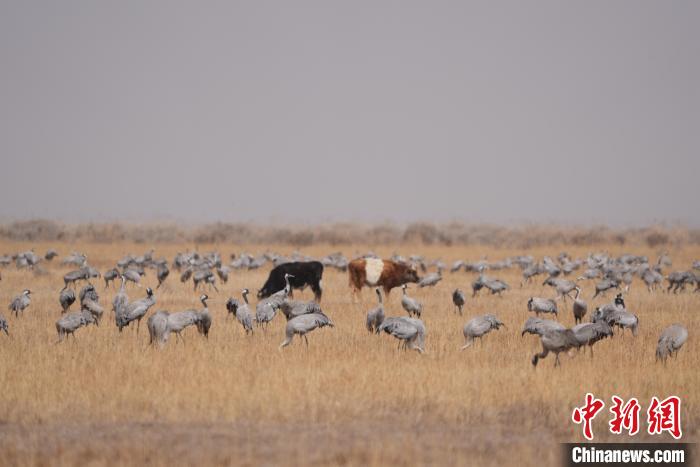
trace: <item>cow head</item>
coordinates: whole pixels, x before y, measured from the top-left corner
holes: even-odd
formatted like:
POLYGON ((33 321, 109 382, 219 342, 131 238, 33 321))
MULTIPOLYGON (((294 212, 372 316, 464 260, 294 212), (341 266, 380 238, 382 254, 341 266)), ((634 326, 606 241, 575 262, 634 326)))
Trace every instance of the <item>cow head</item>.
POLYGON ((408 283, 410 282, 415 283, 419 282, 420 278, 419 279, 418 273, 415 267, 416 266, 406 266, 405 271, 403 277, 403 281, 404 283, 408 283))

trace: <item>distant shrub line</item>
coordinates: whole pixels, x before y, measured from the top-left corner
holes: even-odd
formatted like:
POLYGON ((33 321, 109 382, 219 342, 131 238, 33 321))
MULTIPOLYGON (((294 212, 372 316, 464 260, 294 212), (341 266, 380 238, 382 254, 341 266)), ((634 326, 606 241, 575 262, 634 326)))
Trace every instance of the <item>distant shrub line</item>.
POLYGON ((657 226, 642 228, 615 229, 604 226, 578 227, 524 225, 512 227, 458 223, 437 224, 422 222, 399 226, 392 224, 335 223, 306 226, 277 226, 222 222, 192 226, 164 224, 91 223, 87 224, 67 224, 46 220, 15 221, 0 225, 0 238, 15 241, 75 241, 101 243, 114 242, 158 243, 186 242, 204 244, 226 243, 249 244, 286 244, 296 246, 306 246, 314 244, 362 244, 385 245, 393 244, 456 245, 479 245, 499 247, 525 248, 555 244, 566 244, 583 246, 600 244, 637 245, 641 244, 655 247, 700 244, 700 229, 657 226))

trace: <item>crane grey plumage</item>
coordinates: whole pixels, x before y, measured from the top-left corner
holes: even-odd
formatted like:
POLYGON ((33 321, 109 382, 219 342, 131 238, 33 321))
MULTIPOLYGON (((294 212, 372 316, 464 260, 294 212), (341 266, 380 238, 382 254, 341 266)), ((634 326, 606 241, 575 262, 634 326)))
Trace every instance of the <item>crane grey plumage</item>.
POLYGON ((184 341, 181 333, 185 328, 196 324, 199 318, 195 310, 188 310, 184 311, 170 313, 167 318, 167 333, 174 332, 177 338, 184 341))
POLYGON ((56 321, 56 328, 58 335, 58 339, 57 343, 62 342, 66 336, 71 335, 75 338, 74 332, 79 328, 95 322, 95 320, 89 312, 85 310, 71 312, 64 315, 56 321))
POLYGON ((197 320, 196 324, 198 332, 208 339, 208 334, 212 324, 212 317, 208 309, 206 302, 208 296, 204 295, 200 298, 204 308, 197 312, 197 320))
POLYGON ((120 271, 116 268, 112 268, 104 273, 103 278, 105 282, 105 288, 109 287, 110 282, 114 283, 114 280, 120 276, 120 271))
POLYGON ((99 297, 93 285, 88 285, 81 290, 80 295, 80 299, 81 311, 88 311, 94 319, 94 324, 98 326, 104 312, 103 307, 99 303, 99 297))
POLYGON ((565 301, 567 297, 571 298, 570 294, 578 287, 575 282, 569 280, 552 277, 548 277, 542 284, 554 287, 558 295, 557 299, 563 298, 565 301))
POLYGON ((273 320, 281 304, 277 302, 268 298, 259 301, 256 306, 256 315, 255 319, 257 324, 267 326, 269 322, 273 320))
POLYGON ((666 364, 667 357, 672 356, 676 356, 678 352, 687 340, 688 336, 688 332, 686 328, 680 324, 672 324, 672 325, 663 330, 658 341, 656 353, 656 360, 661 360, 666 364))
POLYGON ((546 357, 551 352, 555 353, 556 356, 554 366, 560 366, 559 353, 563 351, 567 351, 572 348, 579 346, 579 343, 574 333, 571 329, 567 329, 563 330, 547 330, 540 338, 543 349, 541 353, 535 354, 532 358, 532 365, 536 367, 539 360, 546 357))
POLYGON ((593 355, 593 344, 605 338, 613 335, 612 328, 604 321, 593 323, 586 323, 578 324, 572 328, 572 330, 580 346, 587 346, 590 348, 591 358, 593 355))
POLYGON ((536 297, 531 297, 527 303, 527 307, 530 312, 534 311, 538 317, 540 313, 550 313, 556 316, 558 312, 557 304, 555 300, 551 299, 536 297))
POLYGON ((129 268, 124 271, 122 275, 123 276, 125 280, 131 282, 140 287, 141 287, 140 281, 141 279, 141 274, 137 270, 129 268))
POLYGON ((291 291, 291 286, 289 280, 290 277, 294 277, 293 275, 286 273, 284 277, 285 281, 285 287, 281 290, 276 292, 270 296, 259 301, 256 306, 256 322, 260 325, 267 326, 274 318, 277 312, 281 307, 283 303, 288 297, 291 291))
POLYGON ((153 314, 148 318, 147 323, 150 338, 149 343, 151 345, 158 343, 161 347, 167 342, 169 334, 167 327, 169 312, 162 310, 160 310, 153 314))
POLYGON ((226 305, 228 312, 233 314, 244 329, 246 334, 253 334, 253 321, 249 306, 247 295, 250 291, 246 288, 242 290, 243 304, 240 304, 236 299, 230 298, 226 305))
POLYGON ((280 309, 288 321, 293 318, 305 314, 317 313, 321 311, 320 305, 314 301, 308 301, 310 302, 292 300, 288 298, 283 300, 280 306, 280 309))
POLYGON ((134 321, 137 321, 137 334, 140 326, 140 321, 151 307, 157 302, 150 287, 146 289, 147 295, 145 298, 131 302, 123 307, 123 313, 117 313, 117 325, 120 331, 134 321))
POLYGON ((79 294, 79 298, 81 303, 88 299, 92 300, 96 302, 99 301, 99 296, 95 288, 91 283, 82 288, 79 294))
POLYGON ((227 266, 221 266, 216 269, 216 272, 222 284, 226 284, 229 278, 229 274, 230 270, 227 266))
POLYGON ((25 289, 22 293, 14 298, 9 305, 8 308, 11 312, 14 312, 16 317, 26 309, 28 308, 31 303, 31 292, 29 289, 25 289))
POLYGON ((416 316, 420 318, 422 312, 423 304, 407 295, 407 284, 403 284, 402 287, 403 293, 401 301, 402 308, 411 316, 416 316))
POLYGON ((529 317, 526 321, 524 325, 523 329, 521 333, 521 337, 527 333, 536 335, 541 336, 546 332, 550 330, 566 330, 565 326, 556 321, 534 317, 529 317))
POLYGON ((306 334, 312 330, 326 326, 334 327, 334 325, 328 316, 326 316, 323 312, 319 311, 314 313, 300 315, 293 318, 288 321, 285 328, 285 340, 280 344, 279 348, 281 349, 291 343, 294 335, 298 335, 304 338, 308 348, 308 339, 306 334))
POLYGON ((114 295, 112 303, 113 307, 113 311, 116 317, 119 313, 119 310, 123 310, 128 303, 128 296, 125 289, 125 279, 122 274, 120 276, 121 283, 119 291, 114 295))
POLYGON ((471 346, 476 338, 482 339, 482 337, 494 329, 497 330, 502 326, 506 326, 494 315, 490 314, 485 314, 487 315, 476 316, 466 323, 463 329, 463 333, 465 338, 465 344, 460 348, 463 350, 471 346))
POLYGON ((9 336, 8 324, 6 319, 5 318, 1 313, 0 315, 0 330, 4 331, 6 333, 5 334, 9 336))
POLYGON ((463 307, 465 303, 465 294, 459 289, 455 289, 452 295, 453 304, 454 304, 456 308, 460 315, 460 317, 463 313, 462 314, 463 307))
POLYGON ((156 273, 158 282, 157 289, 162 285, 169 275, 170 271, 166 263, 160 263, 157 268, 157 272, 156 273))
POLYGON ((58 252, 55 249, 51 248, 49 249, 48 249, 44 256, 44 257, 47 261, 51 261, 56 257, 58 256, 58 252))
POLYGON ((366 318, 366 327, 369 332, 375 332, 384 320, 385 316, 384 310, 383 301, 380 288, 376 288, 375 291, 377 295, 378 299, 378 306, 368 312, 366 318))
POLYGON ((624 334, 624 329, 630 329, 633 336, 637 336, 639 320, 638 317, 634 314, 626 310, 616 310, 608 316, 606 322, 612 327, 616 326, 621 329, 624 334))
POLYGON ((75 292, 71 289, 65 286, 60 292, 59 297, 59 302, 62 308, 62 313, 65 313, 76 300, 75 292))
POLYGON ((574 300, 572 309, 575 320, 577 324, 582 322, 583 317, 587 314, 587 303, 583 300, 579 298, 580 292, 580 288, 576 288, 576 294, 574 300))
POLYGON ((595 285, 595 292, 592 298, 596 298, 598 295, 603 294, 612 289, 619 289, 619 281, 608 278, 604 278, 595 285))
POLYGON ((422 354, 424 351, 424 343, 426 332, 425 324, 419 319, 407 317, 390 317, 385 319, 375 332, 379 333, 383 331, 399 340, 399 347, 403 344, 404 348, 415 350, 422 354))
POLYGON ((441 268, 438 268, 437 272, 428 274, 423 277, 418 283, 419 288, 436 286, 435 285, 442 280, 442 272, 441 268))

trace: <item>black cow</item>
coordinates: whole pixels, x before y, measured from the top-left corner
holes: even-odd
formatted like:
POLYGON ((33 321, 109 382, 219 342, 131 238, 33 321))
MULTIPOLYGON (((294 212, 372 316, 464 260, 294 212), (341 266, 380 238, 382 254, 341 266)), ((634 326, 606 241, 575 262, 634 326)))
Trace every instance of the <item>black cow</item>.
POLYGON ((285 287, 285 273, 294 276, 289 278, 290 285, 292 289, 303 289, 308 285, 314 293, 316 301, 320 302, 322 294, 321 281, 324 267, 319 261, 312 261, 310 262, 291 262, 282 264, 272 269, 267 280, 256 296, 260 299, 268 297, 285 287))

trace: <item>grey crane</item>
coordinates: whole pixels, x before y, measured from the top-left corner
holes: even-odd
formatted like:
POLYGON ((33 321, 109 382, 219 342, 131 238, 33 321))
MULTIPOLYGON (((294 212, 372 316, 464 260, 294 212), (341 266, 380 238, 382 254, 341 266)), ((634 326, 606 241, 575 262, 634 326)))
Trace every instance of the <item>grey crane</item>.
POLYGON ((692 284, 696 282, 696 278, 695 274, 691 271, 676 271, 669 274, 667 278, 666 278, 669 283, 667 290, 667 292, 671 292, 676 293, 680 290, 680 291, 684 291, 687 284, 692 284))
POLYGON ((89 276, 89 270, 86 268, 81 268, 76 270, 66 273, 63 278, 65 286, 72 285, 76 283, 81 280, 88 280, 89 276))
POLYGON ((96 325, 98 326, 104 311, 103 308, 99 303, 99 297, 93 285, 88 285, 81 290, 79 297, 80 297, 81 311, 84 310, 89 312, 94 319, 96 325))
POLYGON ((551 351, 556 355, 554 366, 560 366, 559 353, 563 351, 567 351, 572 348, 579 348, 579 343, 574 333, 571 329, 567 329, 563 330, 547 330, 540 338, 543 348, 542 352, 535 354, 532 358, 532 365, 536 367, 539 360, 546 357, 551 351))
POLYGON ((612 289, 619 289, 619 281, 610 278, 606 278, 596 283, 595 288, 595 292, 592 298, 596 298, 598 295, 603 294, 612 289))
POLYGON ((521 333, 521 337, 527 333, 542 336, 546 331, 551 330, 562 330, 567 329, 563 325, 556 321, 534 317, 529 317, 524 324, 523 329, 521 333))
POLYGON ((613 336, 612 328, 604 321, 593 323, 586 323, 578 324, 572 328, 572 330, 580 346, 589 346, 591 357, 593 356, 593 345, 597 342, 605 338, 613 336))
POLYGON ((249 306, 247 295, 249 294, 249 290, 245 288, 241 292, 244 303, 240 304, 235 298, 231 298, 227 301, 226 306, 229 313, 234 315, 244 329, 246 334, 253 334, 253 321, 249 306))
POLYGON ((117 309, 117 325, 120 332, 125 327, 135 320, 137 321, 137 335, 140 325, 140 321, 145 315, 150 307, 151 307, 156 303, 156 299, 151 288, 150 287, 146 289, 147 295, 145 298, 131 302, 125 305, 121 314, 117 309))
POLYGON ((31 303, 31 292, 29 289, 25 289, 21 294, 15 297, 9 305, 8 308, 11 312, 14 312, 16 317, 26 309, 31 303))
POLYGON ((183 284, 187 282, 192 276, 193 274, 193 270, 191 267, 187 267, 187 268, 183 270, 180 276, 180 280, 183 284))
POLYGON ((5 318, 1 313, 0 315, 0 330, 4 331, 6 335, 8 335, 9 337, 8 324, 5 318))
POLYGON ((212 324, 212 318, 209 312, 208 307, 206 302, 208 298, 207 294, 203 294, 200 298, 201 303, 203 304, 203 308, 197 312, 198 318, 196 325, 199 333, 203 335, 206 338, 208 338, 208 334, 212 324))
POLYGON ((663 330, 659 338, 656 351, 656 360, 662 360, 665 365, 667 357, 677 355, 677 353, 687 340, 688 336, 688 332, 686 328, 680 324, 672 324, 672 325, 663 330))
POLYGON ((459 288, 454 290, 452 297, 453 304, 454 304, 457 311, 459 312, 460 316, 463 314, 463 307, 465 303, 465 295, 463 291, 462 292, 459 288))
POLYGON ((79 328, 95 322, 95 320, 89 312, 85 310, 80 310, 82 311, 71 312, 64 315, 56 321, 56 328, 58 335, 58 340, 56 343, 62 342, 67 335, 72 335, 75 340, 74 332, 79 328))
POLYGON ((92 284, 88 284, 82 288, 79 294, 79 297, 81 304, 85 299, 89 299, 95 301, 99 301, 99 296, 95 288, 92 284))
POLYGON ((402 285, 403 296, 402 294, 401 304, 404 310, 411 316, 416 316, 420 318, 422 311, 423 307, 422 303, 421 303, 407 295, 407 284, 402 285))
POLYGON ((157 289, 160 287, 167 278, 170 272, 166 263, 160 263, 158 266, 156 275, 157 275, 158 282, 157 289))
POLYGON ((230 270, 227 266, 221 266, 217 268, 216 267, 216 271, 217 275, 221 281, 221 283, 226 284, 229 278, 229 274, 230 270))
POLYGON ((493 279, 482 274, 472 283, 473 297, 484 287, 490 291, 492 295, 500 294, 509 288, 508 284, 503 281, 499 279, 493 279))
POLYGON ((641 273, 641 277, 642 281, 646 284, 648 291, 651 292, 656 289, 657 286, 663 283, 664 278, 662 274, 656 268, 651 268, 647 266, 641 273))
POLYGON ((277 310, 279 310, 290 294, 291 290, 291 286, 288 279, 295 277, 290 274, 285 274, 285 287, 281 290, 264 299, 259 301, 256 306, 256 322, 260 325, 266 326, 273 320, 276 315, 277 310))
POLYGON ((425 324, 419 319, 407 317, 390 317, 385 319, 376 331, 377 333, 386 332, 399 340, 399 348, 403 344, 404 348, 415 350, 422 354, 425 352, 424 347, 424 343, 426 332, 425 324))
POLYGON ((544 298, 538 297, 532 297, 527 301, 527 306, 528 310, 532 312, 534 311, 537 317, 541 313, 550 313, 558 316, 558 310, 557 305, 555 300, 551 299, 544 298))
POLYGON ((591 322, 606 322, 609 326, 620 328, 624 334, 624 329, 630 329, 634 337, 637 335, 638 325, 639 321, 636 315, 616 304, 609 304, 597 308, 591 318, 591 322))
POLYGON ((114 295, 112 303, 113 307, 113 311, 116 315, 120 309, 124 309, 128 302, 128 296, 125 289, 125 283, 126 285, 125 278, 120 274, 121 283, 119 291, 114 295))
POLYGON ((574 300, 572 309, 575 320, 577 324, 582 322, 583 317, 587 314, 587 303, 583 300, 579 298, 580 292, 580 288, 576 288, 576 294, 574 300))
POLYGON ((51 261, 56 257, 58 256, 58 252, 55 249, 51 248, 49 249, 48 249, 44 256, 44 257, 47 261, 51 261))
POLYGON ((428 274, 423 277, 418 283, 419 288, 436 286, 435 285, 442 280, 442 269, 438 268, 437 272, 428 274))
POLYGON ((548 277, 543 283, 543 285, 547 285, 553 287, 556 291, 558 295, 557 299, 563 298, 565 301, 567 297, 571 298, 570 294, 578 287, 575 282, 569 280, 556 278, 554 277, 548 277))
POLYGON ((461 260, 456 260, 452 265, 449 271, 453 273, 459 271, 460 269, 464 267, 465 261, 461 260))
POLYGON ((381 325, 384 320, 385 316, 382 296, 380 288, 376 288, 375 291, 377 295, 378 299, 378 306, 368 311, 366 318, 366 326, 367 330, 371 333, 376 332, 377 328, 381 325))
POLYGON ((65 286, 60 292, 59 297, 59 302, 62 308, 62 313, 65 313, 76 300, 75 292, 71 289, 65 286))
POLYGON ((214 273, 210 270, 200 270, 193 273, 194 290, 198 290, 197 289, 200 283, 208 284, 214 288, 218 293, 218 290, 215 285, 215 280, 214 273))
POLYGON ((494 329, 497 330, 502 326, 506 326, 492 314, 485 314, 487 315, 476 316, 466 323, 463 329, 463 333, 465 338, 465 344, 460 348, 463 350, 471 346, 477 337, 481 341, 482 337, 494 329))
POLYGON ((85 265, 87 261, 87 255, 76 252, 72 252, 71 254, 64 258, 61 262, 62 265, 71 265, 81 267, 85 265))
POLYGON ((523 269, 522 274, 523 279, 521 282, 521 288, 525 284, 530 283, 532 278, 545 272, 546 272, 543 266, 539 263, 530 264, 523 269))
POLYGON ((318 312, 297 316, 289 320, 286 325, 285 332, 285 340, 280 344, 279 349, 283 348, 291 343, 294 335, 298 335, 304 338, 308 348, 308 339, 306 334, 314 330, 325 326, 334 327, 333 321, 320 310, 318 312))
POLYGON ((110 269, 104 273, 103 278, 105 282, 105 289, 109 288, 110 282, 113 283, 115 279, 116 279, 120 276, 120 272, 117 268, 114 268, 110 269))
POLYGON ((157 343, 162 347, 167 342, 169 335, 168 329, 167 328, 169 311, 160 310, 148 317, 147 324, 150 339, 148 344, 153 345, 157 343))
POLYGON ((260 325, 267 326, 274 318, 281 304, 273 300, 269 300, 269 298, 258 301, 256 308, 256 315, 255 319, 257 324, 260 325))
POLYGON ((141 275, 139 271, 135 269, 131 268, 125 270, 122 274, 122 275, 126 281, 131 282, 138 286, 139 287, 141 287, 140 281, 141 279, 141 275))
POLYGON ((181 334, 182 331, 189 326, 196 325, 200 318, 196 311, 192 310, 187 310, 185 311, 170 313, 167 317, 166 333, 175 333, 177 338, 184 342, 184 339, 181 334))
POLYGON ((283 300, 280 306, 280 309, 288 321, 295 317, 305 314, 315 313, 321 311, 320 305, 314 301, 310 301, 308 302, 288 299, 283 300))
POLYGON ((617 310, 610 314, 608 317, 607 323, 612 327, 615 326, 622 330, 624 336, 624 329, 630 329, 633 336, 637 336, 639 320, 638 317, 634 314, 626 310, 617 310))

